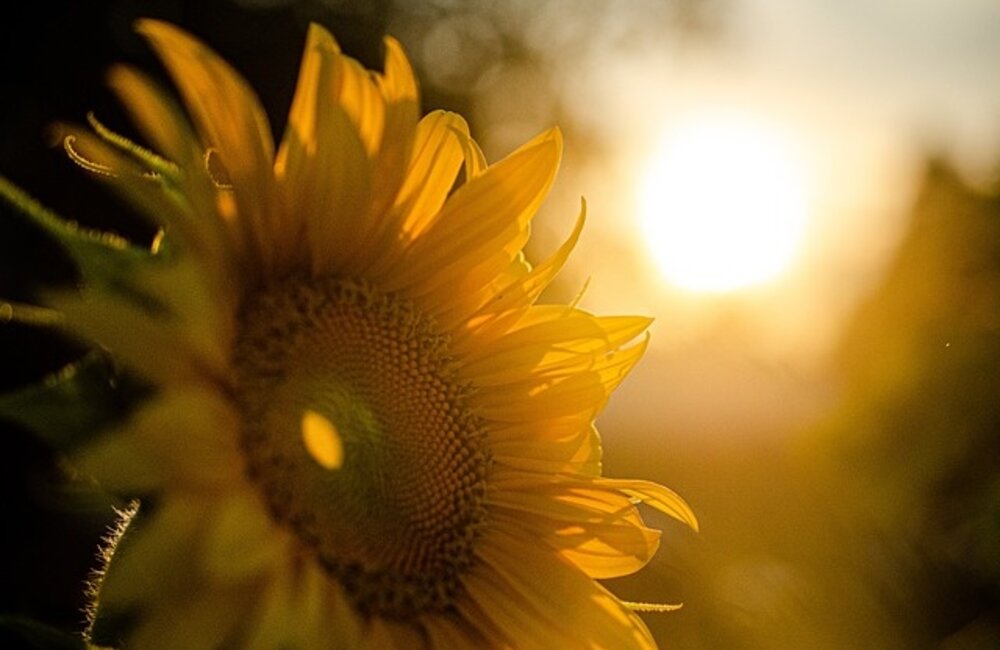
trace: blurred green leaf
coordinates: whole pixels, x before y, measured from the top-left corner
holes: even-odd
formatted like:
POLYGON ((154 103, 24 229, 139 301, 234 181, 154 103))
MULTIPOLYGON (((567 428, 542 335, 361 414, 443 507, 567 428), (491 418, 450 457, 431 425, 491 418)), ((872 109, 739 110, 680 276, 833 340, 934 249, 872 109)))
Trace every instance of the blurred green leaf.
POLYGON ((87 283, 98 286, 107 293, 122 296, 152 312, 166 312, 166 308, 158 299, 143 288, 135 279, 140 269, 157 259, 150 248, 136 246, 116 234, 86 229, 55 214, 4 177, 0 175, 0 198, 14 207, 16 212, 29 220, 58 241, 70 255, 87 283))
POLYGON ((45 379, 42 383, 0 395, 0 417, 35 432, 59 451, 69 451, 87 438, 91 434, 110 425, 127 413, 129 407, 146 389, 134 380, 118 373, 109 359, 98 352, 91 352, 76 362, 69 365, 45 379))

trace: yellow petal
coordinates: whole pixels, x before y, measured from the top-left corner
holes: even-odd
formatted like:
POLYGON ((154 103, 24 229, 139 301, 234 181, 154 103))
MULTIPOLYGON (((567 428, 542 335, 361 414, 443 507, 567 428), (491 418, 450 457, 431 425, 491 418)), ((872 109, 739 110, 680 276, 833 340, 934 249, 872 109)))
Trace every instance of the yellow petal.
POLYGON ((372 226, 368 211, 371 199, 371 168, 355 128, 341 108, 333 106, 322 111, 323 117, 318 124, 317 137, 320 143, 314 159, 309 162, 309 171, 305 186, 299 189, 311 204, 302 208, 311 269, 314 276, 339 273, 353 274, 347 268, 347 263, 363 240, 370 239, 369 231, 372 226))
POLYGON ((495 490, 490 499, 495 516, 509 526, 524 529, 527 534, 542 540, 562 556, 595 578, 606 578, 629 574, 642 568, 657 551, 660 535, 659 531, 647 528, 627 496, 582 481, 552 480, 551 476, 539 477, 530 488, 495 490))
POLYGON ((606 590, 581 571, 562 559, 554 552, 541 550, 533 540, 523 539, 507 531, 492 528, 477 547, 482 563, 468 573, 464 581, 470 598, 479 604, 481 611, 511 639, 511 645, 521 648, 585 647, 646 650, 655 649, 656 645, 643 622, 606 590))
MULTIPOLYGON (((288 125, 275 166, 288 218, 283 248, 288 250, 281 263, 294 265, 299 247, 297 239, 303 233, 313 275, 345 272, 345 267, 354 256, 370 257, 371 252, 361 244, 372 239, 373 224, 369 216, 372 193, 372 162, 364 141, 359 126, 341 102, 340 96, 345 74, 355 75, 354 68, 345 63, 333 38, 319 26, 313 25, 310 29, 288 125)), ((351 87, 359 86, 356 82, 347 83, 351 87)))
POLYGON ((656 552, 659 546, 660 532, 635 523, 621 520, 602 522, 565 522, 534 514, 516 513, 498 513, 493 515, 497 522, 512 529, 521 529, 527 535, 540 540, 591 577, 597 579, 604 579, 628 575, 642 569, 656 552))
POLYGON ((456 615, 442 615, 426 614, 421 617, 421 622, 429 640, 429 647, 433 650, 467 650, 471 648, 482 648, 491 647, 481 632, 468 621, 456 615))
POLYGON ((414 627, 408 624, 389 619, 378 617, 372 617, 369 622, 365 640, 365 647, 369 650, 420 650, 426 648, 426 644, 421 633, 414 627))
POLYGON ((288 120, 274 163, 274 170, 281 209, 281 222, 275 233, 276 273, 288 273, 306 253, 305 231, 306 211, 315 208, 310 188, 315 181, 309 177, 315 173, 312 167, 316 152, 315 118, 319 72, 322 66, 322 56, 315 43, 314 29, 311 25, 306 47, 304 51, 297 83, 288 120))
POLYGON ((316 563, 304 563, 299 571, 285 570, 276 572, 265 585, 253 623, 247 626, 245 646, 246 650, 272 650, 276 648, 317 648, 333 645, 348 648, 358 648, 362 645, 361 624, 336 583, 316 563))
POLYGON ((333 98, 338 102, 355 126, 368 157, 374 158, 382 142, 385 124, 385 102, 379 89, 374 82, 371 74, 357 61, 345 56, 335 56, 333 61, 337 71, 333 98))
POLYGON ((412 156, 406 176, 406 180, 398 195, 394 210, 402 216, 401 231, 410 240, 419 238, 435 219, 446 200, 462 160, 462 153, 458 138, 459 134, 468 134, 468 127, 464 119, 458 114, 442 111, 434 111, 425 116, 418 124, 412 156))
POLYGON ((685 500, 668 488, 650 481, 621 479, 601 478, 594 480, 594 484, 598 486, 615 489, 688 525, 695 531, 699 531, 699 526, 696 516, 685 500))
POLYGON ((198 40, 176 27, 159 21, 144 19, 137 23, 137 30, 147 37, 168 70, 181 93, 199 131, 205 148, 216 150, 229 178, 247 244, 267 270, 273 266, 273 249, 271 243, 276 231, 273 171, 274 147, 265 115, 249 85, 224 61, 198 40))
POLYGON ((372 215, 378 219, 392 206, 404 180, 419 119, 419 104, 417 88, 412 69, 399 43, 395 39, 387 37, 384 42, 386 51, 385 64, 385 73, 376 77, 385 107, 383 134, 375 161, 373 176, 373 196, 372 215))
POLYGON ((405 177, 389 213, 375 223, 375 228, 373 249, 380 251, 380 255, 358 264, 358 272, 379 281, 396 270, 406 246, 426 229, 437 215, 451 190, 462 159, 462 154, 456 133, 467 133, 468 128, 463 118, 453 113, 434 111, 427 115, 418 123, 405 177))
POLYGON ((218 489, 242 481, 242 456, 237 441, 240 423, 238 414, 208 386, 195 384, 166 390, 141 407, 121 428, 101 436, 74 456, 74 464, 83 471, 97 478, 106 489, 126 494, 142 494, 156 487, 165 486, 206 489, 218 489))
POLYGON ((463 150, 464 158, 464 165, 465 183, 480 176, 488 167, 486 159, 479 145, 465 132, 457 134, 458 138, 463 150))
POLYGON ((580 427, 567 436, 556 437, 547 432, 539 431, 533 426, 524 427, 525 434, 516 438, 506 437, 502 439, 497 439, 490 435, 490 447, 494 462, 526 470, 551 474, 576 474, 599 475, 602 453, 599 433, 593 425, 580 427))
POLYGON ((510 472, 510 480, 505 480, 497 489, 490 492, 489 500, 492 506, 503 509, 540 515, 568 522, 586 522, 595 523, 621 520, 638 524, 642 521, 632 499, 618 491, 595 485, 593 479, 587 478, 532 475, 521 472, 510 472))
POLYGON ((286 538, 284 529, 277 528, 260 496, 248 486, 230 490, 226 495, 216 500, 206 522, 206 532, 200 557, 205 573, 216 583, 244 583, 266 571, 283 568, 292 547, 286 538))
MULTIPOLYGON (((504 270, 520 251, 527 234, 528 224, 547 193, 556 172, 561 154, 561 136, 557 130, 549 130, 489 169, 485 173, 462 186, 448 199, 435 220, 420 237, 414 240, 405 253, 403 262, 393 275, 385 278, 385 288, 390 291, 406 287, 411 294, 418 296, 444 285, 483 286, 504 270), (484 258, 492 263, 483 267, 484 258)), ((424 305, 434 312, 433 305, 424 305)))
POLYGON ((443 276, 455 274, 451 282, 438 283, 437 279, 423 287, 411 289, 418 301, 442 327, 452 328, 487 299, 497 284, 507 284, 512 276, 528 272, 522 251, 531 233, 526 224, 510 222, 505 229, 495 234, 489 241, 479 243, 479 255, 455 262, 448 268, 441 270, 443 276), (464 267, 464 273, 457 273, 464 267))
POLYGON ((468 301, 476 306, 476 311, 470 314, 456 305, 452 312, 438 317, 439 322, 448 323, 453 327, 459 328, 461 323, 468 321, 467 329, 475 330, 502 314, 529 307, 533 304, 562 268, 579 239, 585 222, 586 207, 584 202, 574 230, 569 237, 552 256, 533 269, 528 268, 522 273, 509 273, 505 276, 500 276, 481 291, 481 295, 468 301))
POLYGON ((366 227, 365 219, 370 198, 370 160, 356 125, 338 99, 344 67, 340 62, 340 51, 332 35, 314 23, 310 27, 287 126, 274 166, 282 194, 285 221, 279 235, 282 266, 295 266, 307 241, 314 272, 321 273, 342 263, 352 246, 346 241, 338 241, 342 231, 354 234, 359 227, 366 227))
POLYGON ((500 422, 534 421, 580 414, 593 419, 604 406, 611 393, 629 372, 644 352, 647 341, 639 344, 597 357, 589 370, 569 372, 564 375, 544 375, 524 381, 477 392, 470 397, 470 402, 483 417, 500 422))
POLYGON ((482 386, 502 385, 538 375, 544 375, 562 370, 584 370, 594 367, 600 357, 621 347, 642 333, 651 323, 651 319, 640 317, 596 317, 579 311, 571 312, 517 329, 468 353, 461 371, 464 377, 482 386))

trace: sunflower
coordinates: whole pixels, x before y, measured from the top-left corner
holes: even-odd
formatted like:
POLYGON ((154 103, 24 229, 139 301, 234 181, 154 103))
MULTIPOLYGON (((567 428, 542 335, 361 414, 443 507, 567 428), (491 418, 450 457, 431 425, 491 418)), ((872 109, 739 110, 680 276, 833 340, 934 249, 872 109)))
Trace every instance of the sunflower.
POLYGON ((201 42, 170 24, 144 19, 137 28, 150 41, 179 90, 186 112, 150 79, 130 68, 114 68, 108 78, 152 150, 139 146, 91 119, 91 128, 62 126, 67 153, 156 221, 160 233, 149 248, 67 225, 4 182, 2 192, 62 238, 77 255, 84 279, 81 290, 49 299, 66 331, 109 350, 124 367, 156 388, 124 425, 100 434, 72 456, 73 463, 114 493, 147 499, 93 585, 98 620, 128 616, 123 641, 133 648, 576 648, 648 648, 656 645, 635 611, 596 581, 638 571, 658 549, 659 532, 645 526, 636 507, 640 501, 696 527, 685 501, 657 483, 601 477, 601 445, 593 419, 645 350, 646 317, 598 317, 570 305, 536 305, 539 295, 565 262, 583 227, 583 211, 567 242, 536 267, 523 257, 530 222, 557 173, 562 144, 559 130, 547 130, 494 165, 487 165, 463 118, 447 111, 419 115, 417 82, 397 41, 386 39, 384 72, 374 74, 341 53, 332 36, 311 26, 285 134, 276 150, 261 108, 245 80, 201 42))

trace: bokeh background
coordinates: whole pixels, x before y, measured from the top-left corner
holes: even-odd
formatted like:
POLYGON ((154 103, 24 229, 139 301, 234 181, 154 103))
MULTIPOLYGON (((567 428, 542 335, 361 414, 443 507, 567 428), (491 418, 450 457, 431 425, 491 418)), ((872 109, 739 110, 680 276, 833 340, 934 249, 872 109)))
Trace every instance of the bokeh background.
MULTIPOLYGON (((447 108, 464 114, 491 161, 554 123, 563 129, 567 146, 561 176, 537 220, 529 255, 538 260, 566 238, 585 195, 589 221, 576 253, 548 297, 564 301, 583 292, 582 306, 600 312, 654 315, 651 350, 601 415, 606 474, 655 479, 684 494, 703 522, 700 535, 650 515, 665 531, 662 551, 645 572, 610 584, 622 598, 685 604, 677 613, 644 615, 663 647, 681 650, 818 648, 937 648, 956 650, 1000 647, 1000 38, 1000 5, 993 0, 611 0, 232 0, 33 2, 7 6, 0 17, 0 172, 69 218, 141 240, 148 230, 51 147, 49 126, 57 120, 82 121, 90 109, 119 132, 131 129, 102 82, 107 66, 121 60, 160 70, 130 26, 139 15, 166 18, 201 36, 239 69, 258 91, 276 133, 283 129, 307 24, 316 20, 334 32, 344 50, 374 68, 380 65, 382 34, 394 34, 406 47, 421 79, 424 109, 447 108)), ((81 619, 79 590, 111 507, 22 426, 3 425, 3 610, 73 629, 81 619)), ((4 207, 0 221, 0 297, 30 302, 46 287, 74 282, 73 267, 44 236, 4 207)), ((82 354, 77 345, 31 327, 0 322, 0 390, 16 390, 82 354)), ((94 397, 108 418, 127 410, 128 394, 94 397)))

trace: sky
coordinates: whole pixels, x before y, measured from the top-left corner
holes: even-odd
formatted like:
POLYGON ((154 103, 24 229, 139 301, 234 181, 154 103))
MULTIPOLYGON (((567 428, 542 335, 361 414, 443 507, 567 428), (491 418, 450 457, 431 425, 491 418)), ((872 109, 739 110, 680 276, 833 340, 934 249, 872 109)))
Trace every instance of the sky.
POLYGON ((474 126, 490 159, 496 159, 554 122, 568 129, 563 173, 536 224, 535 253, 553 250, 572 227, 581 195, 587 199, 589 225, 563 278, 563 292, 571 296, 587 285, 582 305, 599 311, 643 313, 656 316, 650 352, 605 417, 631 431, 666 412, 674 432, 726 431, 726 435, 780 434, 822 413, 836 396, 836 379, 827 365, 843 324, 877 283, 900 239, 926 154, 947 155, 971 182, 984 185, 996 178, 1000 145, 1000 88, 994 66, 1000 58, 1000 5, 990 1, 722 0, 711 2, 547 2, 449 4, 442 21, 426 5, 397 19, 404 43, 423 37, 415 51, 436 82, 472 88, 474 126), (642 183, 671 133, 714 125, 712 115, 743 122, 791 151, 807 201, 802 238, 786 268, 769 282, 729 293, 688 292, 660 276, 656 262, 662 251, 640 224, 642 183), (508 30, 522 34, 530 56, 520 58, 501 37, 508 30), (454 7, 479 6, 465 14, 454 7))

